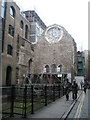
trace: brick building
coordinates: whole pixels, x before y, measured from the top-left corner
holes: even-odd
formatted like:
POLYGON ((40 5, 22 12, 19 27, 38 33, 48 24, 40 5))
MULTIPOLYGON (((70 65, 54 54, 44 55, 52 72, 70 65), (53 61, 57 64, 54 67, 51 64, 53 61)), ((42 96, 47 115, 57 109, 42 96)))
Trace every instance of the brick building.
POLYGON ((48 27, 47 27, 37 14, 35 11, 26 11, 21 13, 19 8, 16 4, 15 2, 6 2, 4 3, 3 12, 3 17, 4 15, 3 21, 2 34, 2 45, 2 85, 6 85, 8 86, 10 85, 20 83, 18 84, 23 84, 24 78, 25 76, 35 74, 49 74, 49 76, 53 74, 53 75, 64 74, 70 74, 73 80, 74 74, 78 73, 77 72, 77 52, 76 44, 74 40, 70 34, 61 26, 55 24, 48 27))
POLYGON ((16 84, 18 82, 20 83, 23 79, 23 74, 26 74, 30 72, 30 70, 32 58, 33 50, 32 52, 30 43, 31 44, 29 39, 30 27, 28 20, 20 13, 20 9, 16 4, 15 2, 6 2, 4 3, 5 9, 4 15, 4 19, 5 17, 3 27, 4 27, 3 40, 2 44, 3 43, 2 60, 2 85, 6 85, 8 86, 14 84, 16 84))

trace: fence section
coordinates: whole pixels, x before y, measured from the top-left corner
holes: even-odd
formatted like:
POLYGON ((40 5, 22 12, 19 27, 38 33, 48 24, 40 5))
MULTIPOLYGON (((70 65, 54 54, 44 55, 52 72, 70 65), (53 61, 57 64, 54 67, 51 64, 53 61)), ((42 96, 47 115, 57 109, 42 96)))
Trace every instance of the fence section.
POLYGON ((49 103, 53 102, 57 99, 63 96, 64 95, 64 91, 63 87, 57 84, 49 84, 51 85, 43 84, 32 84, 30 85, 26 85, 22 87, 13 86, 11 87, 2 88, 3 94, 2 93, 3 98, 2 100, 3 104, 2 105, 2 109, 3 119, 7 117, 8 115, 8 117, 12 117, 16 115, 20 115, 22 117, 26 118, 28 115, 33 114, 34 114, 34 112, 43 107, 48 105, 49 103))
POLYGON ((11 105, 12 95, 12 87, 3 87, 2 90, 2 118, 7 118, 11 116, 12 112, 12 105, 11 107, 12 103, 11 105))

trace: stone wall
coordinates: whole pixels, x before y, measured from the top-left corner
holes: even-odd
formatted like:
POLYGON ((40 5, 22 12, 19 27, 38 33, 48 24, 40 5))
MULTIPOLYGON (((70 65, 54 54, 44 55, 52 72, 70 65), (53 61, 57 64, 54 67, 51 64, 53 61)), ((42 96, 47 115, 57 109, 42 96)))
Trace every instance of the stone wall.
POLYGON ((75 42, 69 33, 63 28, 63 32, 64 32, 62 39, 57 43, 49 43, 45 38, 45 30, 41 37, 38 38, 38 43, 35 47, 34 60, 34 72, 37 73, 43 73, 43 69, 45 65, 49 65, 50 68, 52 64, 56 64, 56 66, 62 65, 62 72, 67 73, 71 73, 71 71, 72 67, 76 67, 77 63, 76 58, 76 44, 75 42))

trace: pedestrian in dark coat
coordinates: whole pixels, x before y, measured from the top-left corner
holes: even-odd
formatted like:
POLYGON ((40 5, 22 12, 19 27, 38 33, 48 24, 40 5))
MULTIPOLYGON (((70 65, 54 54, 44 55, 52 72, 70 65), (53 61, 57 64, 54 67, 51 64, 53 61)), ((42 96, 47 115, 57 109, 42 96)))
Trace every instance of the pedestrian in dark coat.
POLYGON ((66 95, 66 100, 69 100, 69 96, 70 88, 70 84, 67 78, 66 83, 66 93, 65 91, 66 95))
POLYGON ((73 95, 72 93, 73 97, 72 95, 73 99, 73 100, 77 99, 78 87, 78 83, 77 85, 76 80, 74 80, 73 83, 72 87, 72 91, 73 95))
POLYGON ((86 93, 87 85, 85 81, 84 83, 84 87, 83 85, 84 89, 85 94, 86 93))

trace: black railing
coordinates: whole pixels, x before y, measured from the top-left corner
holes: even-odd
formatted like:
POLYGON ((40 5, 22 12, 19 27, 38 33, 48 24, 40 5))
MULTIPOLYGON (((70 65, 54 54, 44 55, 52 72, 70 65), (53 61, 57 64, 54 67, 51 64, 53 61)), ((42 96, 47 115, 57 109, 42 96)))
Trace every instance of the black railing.
POLYGON ((3 119, 7 117, 14 117, 16 115, 20 115, 25 118, 26 118, 28 114, 31 115, 29 114, 34 114, 35 111, 43 107, 48 105, 49 103, 53 102, 57 99, 63 96, 64 95, 64 91, 63 87, 58 84, 34 84, 30 85, 26 85, 23 87, 11 86, 13 87, 3 87, 2 90, 2 115, 3 119))

